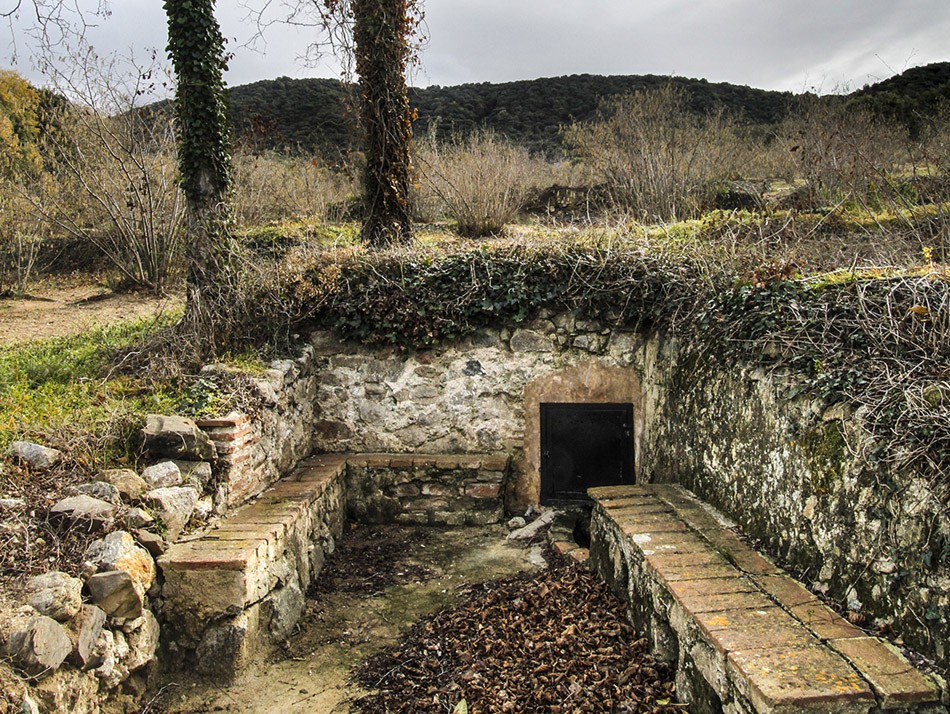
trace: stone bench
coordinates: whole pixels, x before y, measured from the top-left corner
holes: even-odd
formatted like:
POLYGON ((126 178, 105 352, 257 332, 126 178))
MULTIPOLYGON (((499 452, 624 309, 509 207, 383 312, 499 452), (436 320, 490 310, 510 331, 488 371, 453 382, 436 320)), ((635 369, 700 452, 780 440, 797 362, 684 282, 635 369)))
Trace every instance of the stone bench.
POLYGON ((917 670, 891 645, 856 628, 737 536, 730 522, 678 485, 641 485, 592 489, 591 564, 629 605, 634 625, 651 640, 655 653, 677 665, 677 692, 693 712, 871 712, 884 711, 947 712, 945 684, 917 670))
POLYGON ((233 676, 252 653, 255 645, 265 639, 278 641, 289 635, 304 609, 304 593, 318 575, 327 554, 331 553, 347 519, 367 523, 406 523, 432 525, 483 525, 503 519, 502 493, 508 466, 508 456, 478 455, 445 456, 441 455, 364 454, 315 456, 303 462, 291 475, 284 477, 262 493, 253 503, 243 506, 215 526, 171 546, 157 561, 163 577, 161 609, 166 642, 172 649, 195 654, 195 668, 204 675, 233 676))

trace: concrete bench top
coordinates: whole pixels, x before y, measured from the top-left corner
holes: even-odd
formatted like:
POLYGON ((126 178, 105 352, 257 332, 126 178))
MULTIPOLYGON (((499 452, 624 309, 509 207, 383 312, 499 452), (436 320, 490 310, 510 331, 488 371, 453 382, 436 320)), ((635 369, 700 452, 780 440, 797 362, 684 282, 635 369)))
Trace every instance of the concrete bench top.
POLYGON ((732 685, 757 712, 863 712, 884 710, 945 711, 940 688, 935 680, 914 668, 895 647, 858 629, 737 536, 726 519, 682 488, 674 485, 639 485, 590 489, 597 511, 616 525, 654 587, 666 591, 659 596, 669 599, 669 622, 682 638, 698 637, 712 647, 732 685))

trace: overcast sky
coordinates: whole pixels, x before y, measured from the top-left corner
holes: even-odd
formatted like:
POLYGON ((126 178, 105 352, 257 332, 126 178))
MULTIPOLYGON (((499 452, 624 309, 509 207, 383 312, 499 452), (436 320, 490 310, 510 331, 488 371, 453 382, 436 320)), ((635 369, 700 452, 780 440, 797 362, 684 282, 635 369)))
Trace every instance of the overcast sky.
MULTIPOLYGON (((912 66, 950 59, 950 0, 430 0, 425 4, 428 41, 411 82, 417 85, 507 81, 578 73, 679 75, 780 90, 829 92, 846 85, 854 88, 883 79, 912 66)), ((278 77, 339 76, 339 68, 331 57, 310 68, 299 60, 316 31, 272 25, 258 52, 244 46, 253 33, 244 5, 262 0, 218 0, 218 15, 233 55, 227 80, 232 85, 278 77)), ((100 52, 165 48, 166 32, 161 0, 110 0, 111 15, 89 33, 100 52)), ((18 70, 33 77, 22 33, 18 32, 18 70)), ((4 64, 10 66, 14 52, 8 46, 4 64)), ((16 0, 0 0, 0 8, 9 7, 16 0)), ((94 6, 98 0, 70 0, 94 6)))

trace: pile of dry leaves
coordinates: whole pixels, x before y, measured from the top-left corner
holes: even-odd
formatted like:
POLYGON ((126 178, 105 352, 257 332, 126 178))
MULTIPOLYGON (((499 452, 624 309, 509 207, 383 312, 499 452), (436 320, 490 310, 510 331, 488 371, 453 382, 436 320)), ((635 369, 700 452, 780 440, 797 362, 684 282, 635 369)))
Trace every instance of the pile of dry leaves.
POLYGON ((622 712, 684 712, 684 706, 673 703, 675 695, 671 669, 650 657, 645 639, 639 639, 624 617, 624 605, 611 594, 605 584, 583 566, 563 565, 540 572, 472 586, 459 605, 442 611, 411 629, 399 644, 370 658, 355 672, 359 683, 375 692, 355 702, 359 712, 441 713, 466 710, 472 714, 503 712, 622 712))

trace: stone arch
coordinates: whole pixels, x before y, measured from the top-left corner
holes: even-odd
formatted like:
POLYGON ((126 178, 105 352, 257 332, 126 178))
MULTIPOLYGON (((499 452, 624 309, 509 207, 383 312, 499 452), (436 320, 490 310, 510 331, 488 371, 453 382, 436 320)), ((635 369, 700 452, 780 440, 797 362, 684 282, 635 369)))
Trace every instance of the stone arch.
POLYGON ((526 385, 524 393, 525 426, 524 437, 524 460, 521 476, 511 494, 511 505, 518 510, 530 504, 538 504, 540 496, 540 403, 547 402, 605 403, 612 402, 634 403, 634 428, 633 432, 636 476, 640 476, 640 454, 644 423, 643 405, 644 400, 639 377, 633 369, 610 366, 596 360, 591 360, 534 378, 526 385))

